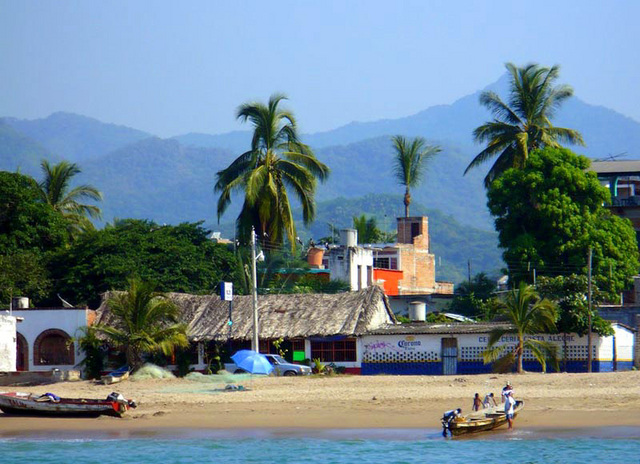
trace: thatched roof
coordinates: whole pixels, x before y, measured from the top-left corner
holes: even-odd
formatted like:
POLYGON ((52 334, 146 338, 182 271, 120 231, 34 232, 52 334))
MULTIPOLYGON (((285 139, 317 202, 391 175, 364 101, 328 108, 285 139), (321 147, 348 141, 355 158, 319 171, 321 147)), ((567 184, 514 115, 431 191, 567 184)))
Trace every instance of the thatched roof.
MULTIPOLYGON (((337 335, 350 336, 357 336, 384 325, 397 323, 385 294, 379 287, 373 286, 360 291, 332 294, 304 294, 258 295, 259 337, 263 339, 324 337, 337 335)), ((219 296, 203 296, 169 292, 166 296, 180 308, 182 321, 188 324, 188 336, 193 341, 226 341, 229 335, 228 317, 229 313, 229 302, 220 300, 219 296)), ((246 340, 252 338, 253 322, 252 295, 234 296, 232 315, 232 339, 246 340)), ((97 322, 107 324, 111 321, 107 304, 110 294, 105 293, 98 311, 97 322)))

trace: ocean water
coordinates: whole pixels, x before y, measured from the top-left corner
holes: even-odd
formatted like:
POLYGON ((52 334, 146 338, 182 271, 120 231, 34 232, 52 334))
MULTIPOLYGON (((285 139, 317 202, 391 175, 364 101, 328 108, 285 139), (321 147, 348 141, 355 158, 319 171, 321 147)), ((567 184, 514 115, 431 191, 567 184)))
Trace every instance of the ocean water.
POLYGON ((563 463, 640 463, 640 430, 636 428, 620 428, 572 430, 524 430, 506 431, 455 439, 443 439, 438 430, 403 429, 323 430, 260 429, 239 431, 229 430, 180 430, 120 432, 106 434, 67 432, 41 434, 37 433, 14 435, 4 432, 0 438, 0 462, 4 464, 47 463, 97 464, 184 463, 333 463, 337 464, 366 463, 470 463, 474 464, 485 463, 563 463))

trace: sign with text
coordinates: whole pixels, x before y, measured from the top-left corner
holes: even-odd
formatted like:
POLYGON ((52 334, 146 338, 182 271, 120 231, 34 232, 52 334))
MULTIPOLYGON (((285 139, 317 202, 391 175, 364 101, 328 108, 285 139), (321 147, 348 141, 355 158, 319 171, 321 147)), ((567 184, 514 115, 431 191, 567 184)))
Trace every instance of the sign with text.
POLYGON ((223 301, 232 301, 233 297, 233 284, 230 282, 221 282, 221 285, 220 296, 223 301))

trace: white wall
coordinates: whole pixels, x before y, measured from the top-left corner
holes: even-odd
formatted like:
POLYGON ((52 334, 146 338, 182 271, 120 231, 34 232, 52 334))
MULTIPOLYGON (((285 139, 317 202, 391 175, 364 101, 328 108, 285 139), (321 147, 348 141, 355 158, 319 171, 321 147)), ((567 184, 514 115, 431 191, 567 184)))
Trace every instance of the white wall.
MULTIPOLYGON (((87 325, 87 318, 88 310, 72 308, 74 309, 28 309, 14 310, 13 315, 17 317, 22 317, 24 320, 18 324, 17 331, 24 336, 28 344, 28 351, 29 355, 28 366, 28 370, 33 371, 47 371, 57 368, 63 370, 73 369, 74 365, 35 365, 34 360, 34 345, 37 338, 44 330, 55 329, 61 330, 68 334, 72 338, 80 336, 79 329, 87 325)), ((84 354, 79 349, 78 344, 74 342, 75 364, 78 364, 84 358, 84 354)))
POLYGON ((373 250, 360 247, 350 248, 340 247, 330 249, 329 256, 329 267, 332 280, 342 280, 349 283, 352 291, 359 290, 359 278, 360 276, 361 288, 366 288, 368 284, 367 268, 373 268, 373 250), (360 274, 358 274, 358 266, 360 266, 360 274))
POLYGON ((12 372, 16 371, 16 318, 8 315, 0 315, 0 372, 12 372))

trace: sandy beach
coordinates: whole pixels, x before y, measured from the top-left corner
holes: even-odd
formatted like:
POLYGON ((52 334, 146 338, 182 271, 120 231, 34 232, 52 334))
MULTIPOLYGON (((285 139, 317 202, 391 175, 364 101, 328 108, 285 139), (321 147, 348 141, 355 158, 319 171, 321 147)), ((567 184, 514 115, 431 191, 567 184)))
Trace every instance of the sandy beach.
POLYGON ((514 384, 516 398, 525 400, 526 408, 516 421, 516 427, 543 427, 554 428, 622 426, 640 426, 640 371, 588 374, 549 374, 446 376, 316 376, 301 378, 256 377, 240 379, 247 391, 224 391, 225 382, 199 382, 183 379, 128 381, 109 386, 87 381, 58 383, 44 386, 18 387, 2 387, 7 391, 25 391, 39 394, 50 392, 65 397, 104 398, 113 390, 139 402, 139 407, 122 418, 101 417, 96 419, 16 417, 0 413, 0 435, 4 436, 36 431, 71 430, 117 431, 174 428, 232 429, 245 428, 440 428, 439 420, 444 410, 461 407, 464 413, 470 410, 475 392, 481 395, 493 391, 497 396, 508 379, 514 384))

